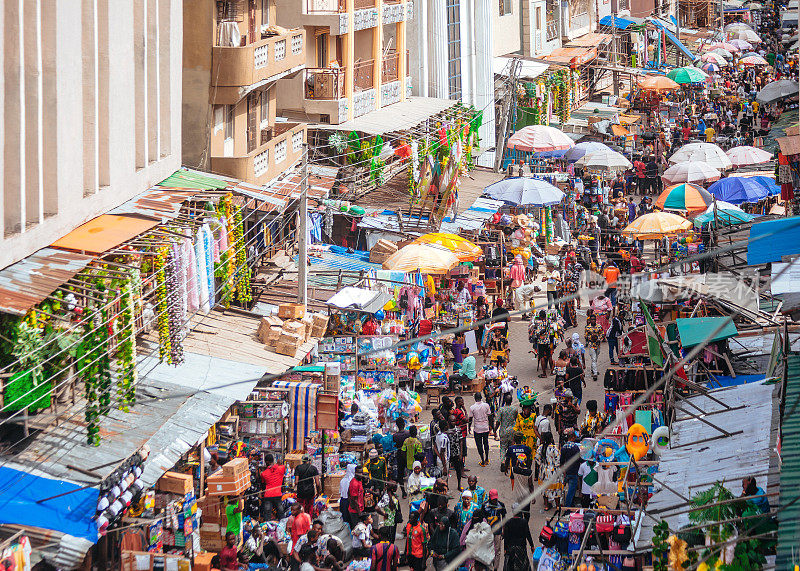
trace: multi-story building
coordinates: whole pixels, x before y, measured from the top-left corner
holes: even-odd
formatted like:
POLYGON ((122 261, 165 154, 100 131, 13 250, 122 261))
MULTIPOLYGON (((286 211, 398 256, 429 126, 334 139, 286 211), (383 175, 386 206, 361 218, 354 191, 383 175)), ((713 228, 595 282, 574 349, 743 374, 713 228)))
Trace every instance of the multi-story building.
POLYGON ((181 165, 181 82, 174 79, 180 73, 182 50, 182 5, 181 0, 60 2, 28 0, 21 2, 4 2, 0 19, 1 48, 4 70, 0 101, 3 111, 0 162, 3 182, 2 229, 0 236, 0 269, 48 245, 86 221, 126 201, 171 174, 181 165))
POLYGON ((306 69, 302 77, 280 83, 278 102, 280 111, 285 115, 317 123, 338 124, 406 99, 410 93, 411 83, 407 62, 407 22, 412 19, 413 7, 411 0, 277 0, 278 12, 287 25, 304 27, 310 44, 306 54, 306 69))
POLYGON ((304 28, 286 28, 279 25, 285 23, 273 0, 184 0, 183 125, 184 164, 262 185, 270 181, 297 162, 301 155, 306 135, 305 123, 277 119, 279 80, 289 81, 292 76, 301 76, 306 64, 307 38, 304 28))

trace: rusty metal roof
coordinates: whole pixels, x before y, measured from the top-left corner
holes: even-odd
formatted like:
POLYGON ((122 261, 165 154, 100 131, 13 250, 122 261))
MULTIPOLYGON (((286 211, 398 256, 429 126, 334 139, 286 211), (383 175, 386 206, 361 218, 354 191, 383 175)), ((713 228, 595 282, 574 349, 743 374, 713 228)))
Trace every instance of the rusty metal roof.
POLYGON ((63 284, 96 258, 87 255, 50 248, 45 248, 5 268, 0 271, 0 311, 17 315, 24 315, 35 305, 41 302, 63 284))
POLYGON ((176 218, 184 202, 191 199, 198 191, 194 189, 170 188, 158 186, 149 189, 109 212, 108 214, 145 216, 159 220, 166 218, 176 218))

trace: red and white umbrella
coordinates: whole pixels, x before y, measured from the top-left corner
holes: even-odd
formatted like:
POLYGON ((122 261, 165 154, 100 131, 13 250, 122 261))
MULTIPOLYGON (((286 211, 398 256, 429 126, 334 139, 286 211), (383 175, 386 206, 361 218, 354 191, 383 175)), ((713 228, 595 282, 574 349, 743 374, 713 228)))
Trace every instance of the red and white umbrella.
POLYGON ((762 65, 770 65, 763 57, 756 55, 752 55, 744 58, 740 60, 741 64, 753 66, 762 65))
POLYGON ((769 162, 772 158, 772 154, 761 149, 751 146, 737 146, 728 150, 726 154, 734 166, 744 166, 769 162))
POLYGON ((509 139, 507 145, 508 148, 528 152, 542 152, 564 150, 568 149, 574 146, 574 141, 557 128, 543 125, 532 125, 523 128, 512 135, 509 139))
POLYGON ((728 42, 735 46, 742 51, 747 51, 752 50, 753 47, 751 43, 743 39, 733 39, 728 42))
POLYGON ((708 62, 716 64, 720 67, 724 67, 728 65, 728 63, 725 58, 721 55, 715 52, 708 52, 701 57, 702 62, 708 62))
POLYGON ((721 48, 730 52, 739 52, 740 50, 736 46, 729 42, 716 42, 709 45, 713 48, 711 49, 721 48))
POLYGON ((721 175, 719 171, 702 161, 694 161, 690 162, 682 162, 675 164, 666 170, 661 178, 668 184, 676 184, 686 182, 701 184, 718 180, 721 175))

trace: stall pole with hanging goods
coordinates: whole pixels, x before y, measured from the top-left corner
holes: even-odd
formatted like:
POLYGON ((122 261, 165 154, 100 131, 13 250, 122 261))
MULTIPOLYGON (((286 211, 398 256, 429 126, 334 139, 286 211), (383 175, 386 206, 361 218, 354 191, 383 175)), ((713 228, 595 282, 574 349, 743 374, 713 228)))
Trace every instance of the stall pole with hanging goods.
POLYGON ((308 178, 309 174, 308 167, 308 148, 307 143, 304 143, 302 152, 301 173, 301 190, 299 210, 298 239, 298 303, 304 306, 304 312, 307 308, 307 277, 308 247, 307 240, 308 178))

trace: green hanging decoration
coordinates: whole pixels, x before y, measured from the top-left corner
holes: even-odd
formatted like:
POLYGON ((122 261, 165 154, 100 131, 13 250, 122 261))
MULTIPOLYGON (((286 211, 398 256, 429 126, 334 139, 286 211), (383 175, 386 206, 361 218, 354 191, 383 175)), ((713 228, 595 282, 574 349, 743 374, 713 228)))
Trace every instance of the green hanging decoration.
POLYGON ((116 364, 118 379, 117 399, 119 403, 119 409, 127 412, 135 402, 135 385, 138 379, 136 363, 135 315, 137 283, 141 284, 141 278, 138 269, 132 269, 123 286, 121 302, 122 306, 119 318, 120 322, 118 337, 119 341, 116 364))

